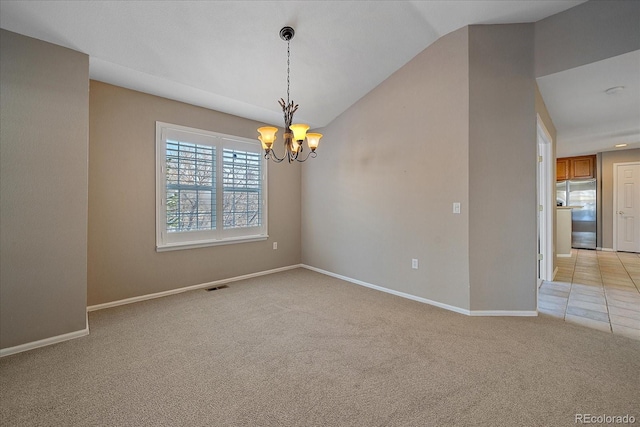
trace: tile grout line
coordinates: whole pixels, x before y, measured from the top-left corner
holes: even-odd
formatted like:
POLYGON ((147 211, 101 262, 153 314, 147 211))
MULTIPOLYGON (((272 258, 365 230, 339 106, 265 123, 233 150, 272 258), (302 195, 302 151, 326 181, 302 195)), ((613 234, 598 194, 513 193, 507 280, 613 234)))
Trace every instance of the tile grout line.
MULTIPOLYGON (((608 322, 604 322, 600 321, 599 322, 608 324, 609 332, 613 334, 613 330, 609 313, 608 305, 606 299, 604 285, 602 278, 602 274, 600 266, 598 257, 596 251, 595 258, 595 264, 598 270, 598 273, 600 277, 600 284, 602 288, 603 296, 605 299, 605 306, 608 322)), ((575 276, 575 271, 579 263, 580 254, 584 255, 586 254, 585 250, 576 249, 576 258, 574 266, 574 273, 572 277, 571 290, 573 290, 574 283, 573 279, 575 276)), ((583 318, 589 320, 596 321, 598 320, 589 317, 576 315, 578 317, 583 318)), ((591 264, 592 266, 593 261, 587 262, 587 268, 591 264)), ((569 299, 571 299, 571 293, 570 291, 569 299)), ((566 319, 566 313, 565 315, 565 321, 566 319)), ((579 284, 578 282, 574 284, 579 284)), ((567 308, 568 310, 568 303, 567 308)))
MULTIPOLYGON (((631 276, 631 275, 627 269, 627 268, 623 261, 620 257, 617 251, 616 254, 621 263, 623 268, 629 277, 629 278, 638 292, 640 293, 640 287, 639 289, 635 281, 631 276)), ((640 258, 640 253, 639 256, 640 258)))
POLYGON ((612 334, 613 332, 613 328, 610 314, 609 305, 607 297, 607 293, 605 288, 604 279, 602 275, 602 267, 600 264, 600 256, 598 252, 596 252, 596 259, 598 266, 598 270, 600 274, 600 278, 602 285, 604 298, 605 302, 605 306, 607 311, 607 316, 609 325, 609 329, 612 334))
MULTIPOLYGON (((570 283, 569 293, 567 297, 567 301, 565 306, 563 318, 563 321, 566 321, 566 318, 568 309, 569 301, 571 297, 571 293, 573 289, 573 278, 575 274, 575 270, 577 261, 577 252, 576 250, 575 260, 574 258, 573 265, 570 283)), ((574 250, 575 249, 572 249, 572 255, 574 250)))

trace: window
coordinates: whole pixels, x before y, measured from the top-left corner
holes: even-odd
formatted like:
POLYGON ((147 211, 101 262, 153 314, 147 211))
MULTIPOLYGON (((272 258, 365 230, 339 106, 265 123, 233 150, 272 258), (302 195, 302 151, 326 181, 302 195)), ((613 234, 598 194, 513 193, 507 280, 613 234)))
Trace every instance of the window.
POLYGON ((266 164, 262 156, 261 145, 256 141, 156 121, 156 204, 157 208, 156 229, 156 245, 158 251, 190 248, 267 239, 266 164))

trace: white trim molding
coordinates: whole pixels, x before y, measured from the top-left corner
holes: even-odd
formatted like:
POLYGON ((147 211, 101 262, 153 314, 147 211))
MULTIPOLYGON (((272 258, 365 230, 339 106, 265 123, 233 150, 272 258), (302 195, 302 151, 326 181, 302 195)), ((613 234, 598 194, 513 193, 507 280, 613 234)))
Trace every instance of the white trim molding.
POLYGON ((556 164, 555 157, 552 152, 552 138, 539 114, 537 114, 537 140, 539 161, 537 170, 538 200, 538 236, 541 245, 540 253, 544 258, 538 262, 538 268, 541 274, 539 278, 543 280, 552 280, 554 264, 554 250, 553 246, 555 231, 555 226, 554 215, 556 203, 555 202, 555 170, 556 164), (542 206, 542 211, 539 210, 542 206))
POLYGON ((522 310, 471 310, 471 316, 477 317, 488 316, 516 317, 534 317, 538 316, 538 311, 522 310))
POLYGON ((302 265, 299 264, 253 273, 234 277, 185 287, 170 290, 156 293, 143 295, 135 297, 89 306, 87 308, 88 313, 89 312, 124 305, 152 299, 168 296, 194 290, 215 287, 224 284, 252 278, 280 272, 302 267, 302 265))
POLYGON ((451 311, 469 316, 538 316, 537 311, 506 311, 501 310, 489 311, 484 311, 470 310, 458 307, 432 300, 402 292, 372 284, 345 276, 314 267, 301 263, 301 267, 329 276, 365 287, 402 297, 408 299, 445 309, 451 311))
POLYGON ((408 299, 424 303, 459 313, 461 314, 470 315, 469 310, 457 307, 420 297, 372 284, 345 276, 334 273, 314 267, 308 265, 302 264, 302 267, 319 273, 352 283, 369 288, 402 297, 408 299))
POLYGON ((86 325, 85 329, 80 330, 36 341, 23 344, 16 346, 3 349, 0 349, 0 358, 11 355, 47 346, 82 337, 89 335, 89 331, 88 314, 86 317, 86 325))

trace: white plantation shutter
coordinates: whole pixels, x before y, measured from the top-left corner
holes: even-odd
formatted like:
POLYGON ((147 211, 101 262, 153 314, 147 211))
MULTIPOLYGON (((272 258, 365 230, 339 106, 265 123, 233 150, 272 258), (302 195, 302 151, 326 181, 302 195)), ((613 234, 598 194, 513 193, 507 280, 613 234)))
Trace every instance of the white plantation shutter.
POLYGON ((158 250, 177 249, 267 239, 266 214, 266 162, 262 155, 260 144, 256 141, 175 125, 156 122, 157 199, 156 244, 158 250))
POLYGON ((241 151, 223 148, 222 174, 223 190, 223 225, 224 229, 243 227, 259 227, 262 223, 261 195, 262 187, 261 172, 262 158, 261 153, 241 151))
POLYGON ((210 230, 216 228, 216 147, 173 140, 166 140, 166 227, 168 233, 198 230, 210 230))

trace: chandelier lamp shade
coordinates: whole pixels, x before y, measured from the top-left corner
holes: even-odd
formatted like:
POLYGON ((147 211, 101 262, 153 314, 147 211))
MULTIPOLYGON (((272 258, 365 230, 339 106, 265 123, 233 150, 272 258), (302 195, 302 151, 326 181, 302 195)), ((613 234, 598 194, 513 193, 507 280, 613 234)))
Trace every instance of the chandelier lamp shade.
POLYGON ((287 42, 287 102, 282 98, 278 101, 283 111, 284 119, 284 153, 282 157, 278 157, 272 146, 276 142, 278 128, 270 126, 261 127, 257 129, 260 134, 259 139, 265 152, 264 157, 279 163, 286 159, 289 163, 306 161, 310 157, 314 158, 317 155, 316 150, 322 137, 321 133, 308 133, 309 125, 293 123, 293 116, 299 106, 289 99, 290 95, 290 42, 295 33, 294 28, 286 26, 280 30, 280 37, 287 42), (306 138, 309 151, 305 156, 302 154, 304 150, 303 144, 306 138))

